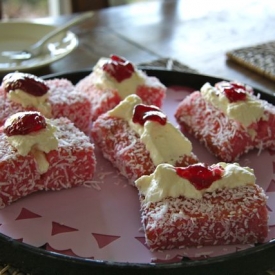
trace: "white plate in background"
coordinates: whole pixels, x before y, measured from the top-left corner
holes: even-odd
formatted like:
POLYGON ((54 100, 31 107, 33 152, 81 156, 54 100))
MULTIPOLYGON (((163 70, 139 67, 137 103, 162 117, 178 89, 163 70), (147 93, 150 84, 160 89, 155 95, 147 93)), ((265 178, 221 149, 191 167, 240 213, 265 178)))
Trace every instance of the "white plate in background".
POLYGON ((43 36, 57 27, 53 26, 33 23, 25 21, 14 21, 12 22, 0 22, 0 72, 6 72, 18 70, 22 71, 40 67, 48 65, 64 57, 73 51, 78 45, 78 39, 76 35, 69 31, 60 34, 49 40, 49 42, 46 46, 42 54, 29 60, 15 61, 1 55, 2 51, 24 50, 39 40, 43 36))

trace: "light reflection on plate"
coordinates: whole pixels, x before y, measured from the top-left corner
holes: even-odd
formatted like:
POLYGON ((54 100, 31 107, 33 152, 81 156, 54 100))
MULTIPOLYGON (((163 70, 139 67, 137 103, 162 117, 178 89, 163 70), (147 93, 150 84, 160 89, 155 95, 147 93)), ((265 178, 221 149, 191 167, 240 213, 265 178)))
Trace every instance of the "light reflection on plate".
MULTIPOLYGON (((24 71, 25 70, 36 68, 48 65, 64 57, 73 51, 78 45, 78 39, 74 33, 69 31, 58 35, 48 41, 50 42, 46 45, 42 54, 34 58, 28 59, 30 60, 15 61, 3 56, 0 53, 0 72, 6 72, 18 70, 24 71)), ((46 25, 26 22, 13 21, 15 22, 0 22, 0 52, 11 50, 20 50, 25 49, 29 46, 34 43, 47 33, 53 30, 55 26, 46 25)))

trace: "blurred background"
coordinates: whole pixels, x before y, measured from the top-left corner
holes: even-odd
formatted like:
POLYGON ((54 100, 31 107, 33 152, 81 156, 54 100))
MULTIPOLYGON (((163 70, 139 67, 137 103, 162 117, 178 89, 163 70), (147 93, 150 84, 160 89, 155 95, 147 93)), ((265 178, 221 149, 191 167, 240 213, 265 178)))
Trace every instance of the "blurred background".
POLYGON ((79 8, 85 9, 85 6, 94 6, 94 10, 100 8, 103 2, 108 3, 109 6, 114 6, 144 1, 151 1, 149 0, 108 0, 104 1, 98 0, 89 1, 85 0, 0 0, 0 4, 2 9, 2 19, 28 18, 34 18, 52 16, 57 16, 61 14, 66 14, 70 13, 75 9, 79 8))

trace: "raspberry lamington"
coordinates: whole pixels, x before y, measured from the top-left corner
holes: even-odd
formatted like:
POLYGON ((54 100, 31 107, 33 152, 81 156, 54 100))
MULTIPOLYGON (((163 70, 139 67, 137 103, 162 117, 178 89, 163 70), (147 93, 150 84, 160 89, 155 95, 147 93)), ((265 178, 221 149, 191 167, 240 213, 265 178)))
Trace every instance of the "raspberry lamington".
POLYGON ((161 107, 166 93, 166 88, 156 77, 148 76, 143 71, 139 70, 129 61, 121 57, 112 54, 110 58, 101 58, 94 68, 92 73, 80 81, 76 86, 77 89, 83 93, 87 94, 92 104, 92 119, 93 121, 101 114, 115 107, 118 103, 129 95, 136 94, 142 99, 144 104, 153 105, 161 107))
POLYGON ((69 188, 81 185, 91 180, 94 174, 96 162, 94 151, 94 145, 90 143, 89 137, 73 125, 71 121, 66 118, 52 119, 47 119, 38 112, 30 111, 26 112, 19 112, 9 117, 0 129, 0 209, 16 200, 27 195, 40 190, 58 190, 64 188, 69 188))
POLYGON ((201 91, 197 91, 186 97, 179 105, 176 111, 175 116, 183 131, 189 132, 203 144, 207 147, 207 149, 222 161, 231 162, 238 160, 241 155, 255 148, 261 150, 266 148, 275 149, 275 110, 274 106, 254 95, 253 89, 245 85, 235 82, 229 82, 223 81, 218 83, 214 87, 207 83, 201 88, 201 91))
POLYGON ((221 162, 210 166, 200 163, 184 167, 177 167, 167 164, 159 164, 153 174, 140 177, 135 183, 139 191, 141 206, 141 214, 147 245, 152 251, 195 246, 238 244, 251 244, 264 242, 268 232, 268 211, 266 205, 267 198, 262 188, 255 184, 255 176, 253 170, 247 167, 242 167, 235 163, 227 163, 221 162))
POLYGON ((5 75, 3 79, 1 88, 0 89, 0 125, 3 125, 7 117, 17 112, 27 111, 29 110, 38 111, 48 118, 54 118, 67 117, 82 131, 88 134, 90 129, 91 113, 90 114, 91 104, 86 96, 76 91, 74 86, 68 79, 58 79, 44 80, 31 74, 16 72, 5 75))
POLYGON ((192 163, 198 162, 197 158, 192 152, 192 144, 181 132, 168 121, 166 115, 162 113, 158 107, 151 105, 145 105, 137 95, 131 95, 122 101, 115 108, 100 116, 94 123, 91 131, 92 137, 95 143, 101 150, 105 158, 109 160, 131 183, 142 175, 152 173, 157 165, 164 162, 172 164, 176 166, 186 166, 192 163))

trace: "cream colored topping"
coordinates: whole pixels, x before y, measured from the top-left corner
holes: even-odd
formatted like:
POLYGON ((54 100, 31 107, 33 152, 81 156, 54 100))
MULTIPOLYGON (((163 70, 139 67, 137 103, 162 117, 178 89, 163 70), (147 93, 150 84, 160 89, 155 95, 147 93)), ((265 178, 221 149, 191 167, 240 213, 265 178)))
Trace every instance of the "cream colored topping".
POLYGON ((159 164, 152 175, 143 176, 136 180, 135 184, 141 194, 145 196, 145 202, 155 202, 160 201, 168 197, 176 198, 180 196, 184 196, 188 198, 200 199, 205 192, 213 192, 220 188, 234 188, 236 187, 254 184, 256 180, 253 169, 246 167, 242 167, 236 163, 226 163, 222 162, 217 164, 224 168, 224 172, 222 178, 213 182, 209 188, 198 190, 194 187, 194 185, 187 180, 179 176, 173 166, 169 164, 159 164))
POLYGON ((118 117, 127 120, 127 121, 132 120, 133 112, 135 106, 142 103, 142 101, 140 97, 134 94, 132 95, 130 95, 123 100, 115 107, 107 113, 111 116, 118 117))
POLYGON ((207 83, 202 86, 201 91, 203 98, 217 108, 219 108, 226 116, 239 122, 245 127, 247 127, 253 123, 258 121, 259 119, 263 117, 264 111, 264 107, 260 100, 255 100, 255 97, 250 94, 247 94, 246 99, 247 100, 230 103, 226 96, 221 91, 207 83))
POLYGON ((49 164, 45 156, 45 153, 39 150, 32 149, 31 153, 34 157, 36 161, 38 168, 39 173, 42 174, 48 171, 49 167, 49 164))
POLYGON ((16 148, 19 154, 23 156, 25 156, 34 148, 43 152, 47 153, 52 150, 57 149, 58 143, 58 141, 54 134, 55 130, 56 130, 55 127, 48 123, 48 120, 47 122, 47 126, 46 128, 39 131, 34 132, 27 135, 17 135, 9 136, 8 139, 9 143, 15 148, 16 148))
POLYGON ((166 123, 166 125, 160 125, 159 123, 152 121, 147 121, 144 126, 144 130, 140 137, 141 141, 145 144, 147 149, 150 153, 150 155, 154 164, 157 165, 161 163, 166 163, 175 164, 182 156, 186 155, 190 155, 192 148, 191 142, 176 128, 169 122, 166 123))
POLYGON ((102 89, 111 90, 117 90, 118 93, 122 99, 126 98, 128 95, 136 93, 137 87, 144 84, 146 79, 146 76, 142 71, 135 68, 135 70, 131 76, 131 77, 119 82, 113 77, 102 69, 102 66, 110 59, 106 58, 101 58, 98 62, 93 69, 93 73, 97 75, 95 84, 98 88, 102 89))
POLYGON ((7 95, 8 98, 12 101, 16 103, 20 104, 25 108, 29 107, 33 107, 42 114, 47 117, 51 117, 51 107, 48 101, 48 93, 42 96, 35 96, 27 93, 22 90, 18 89, 10 91, 7 95))
MULTIPOLYGON (((15 135, 7 137, 9 143, 17 150, 20 155, 25 156, 31 153, 34 157, 37 163, 39 171, 43 173, 47 171, 48 167, 47 161, 43 153, 47 153, 58 148, 58 140, 55 135, 56 127, 52 125, 48 119, 46 119, 47 124, 46 128, 39 131, 34 132, 27 135, 15 135)), ((11 125, 11 120, 13 120, 17 114, 15 114, 7 119, 6 123, 11 125)))
POLYGON ((146 121, 143 127, 140 123, 135 123, 132 121, 133 111, 135 106, 141 103, 141 99, 136 95, 130 95, 112 110, 109 111, 109 115, 121 118, 127 121, 132 129, 139 135, 141 140, 145 145, 150 154, 150 156, 154 164, 157 165, 164 162, 167 163, 174 164, 184 155, 190 155, 192 148, 191 142, 182 134, 180 130, 174 127, 169 121, 164 125, 159 124, 158 122, 152 121, 146 121))

